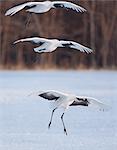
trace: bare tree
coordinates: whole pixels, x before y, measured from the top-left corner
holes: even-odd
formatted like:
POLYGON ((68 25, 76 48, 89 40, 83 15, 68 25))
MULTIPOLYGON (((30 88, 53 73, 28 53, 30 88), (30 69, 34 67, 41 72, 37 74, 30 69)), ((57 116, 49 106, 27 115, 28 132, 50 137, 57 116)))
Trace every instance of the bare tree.
MULTIPOLYGON (((97 67, 98 68, 104 67, 105 68, 112 67, 117 68, 117 40, 116 42, 117 36, 117 32, 116 28, 117 20, 117 13, 116 9, 117 5, 117 1, 111 0, 113 1, 101 1, 95 0, 87 1, 83 0, 78 3, 79 4, 87 9, 87 12, 82 14, 71 11, 67 11, 64 9, 56 9, 51 10, 47 13, 36 15, 38 14, 32 14, 31 21, 29 25, 26 29, 24 28, 27 18, 27 14, 23 10, 12 17, 5 17, 4 14, 7 9, 19 3, 18 1, 1 1, 0 4, 1 9, 0 12, 0 39, 1 37, 0 46, 0 66, 7 68, 24 68, 22 67, 31 68, 72 68, 76 69, 80 67, 81 68, 97 67), (57 38, 77 41, 82 44, 95 50, 94 54, 87 55, 67 48, 63 49, 60 48, 56 51, 52 53, 38 54, 34 53, 32 49, 34 48, 32 44, 22 43, 15 46, 12 44, 15 40, 26 37, 30 37, 31 36, 38 36, 48 38, 57 38)), ((21 0, 20 3, 25 1, 26 0, 21 0)), ((76 1, 73 3, 77 3, 76 1)))

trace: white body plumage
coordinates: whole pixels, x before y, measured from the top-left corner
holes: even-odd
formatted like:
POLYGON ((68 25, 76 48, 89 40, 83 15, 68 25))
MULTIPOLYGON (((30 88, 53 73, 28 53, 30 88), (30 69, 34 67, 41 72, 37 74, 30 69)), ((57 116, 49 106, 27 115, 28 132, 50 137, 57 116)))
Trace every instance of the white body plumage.
POLYGON ((44 13, 48 11, 52 8, 60 8, 71 9, 77 12, 84 12, 87 10, 82 7, 75 4, 71 2, 63 1, 52 1, 54 2, 49 1, 45 1, 43 2, 27 2, 23 4, 19 5, 16 6, 8 10, 7 11, 5 14, 7 16, 11 15, 9 16, 11 16, 24 9, 27 11, 25 12, 36 13, 44 13))
MULTIPOLYGON (((100 110, 103 110, 104 112, 105 107, 106 108, 108 107, 94 98, 85 96, 78 96, 71 94, 61 92, 52 90, 47 90, 49 91, 41 91, 36 93, 36 95, 37 95, 43 98, 53 102, 54 100, 54 107, 52 112, 50 121, 48 127, 49 128, 50 128, 52 121, 53 115, 55 110, 59 108, 64 108, 64 111, 61 117, 62 122, 64 129, 65 134, 67 135, 67 131, 65 126, 63 118, 65 111, 65 110, 69 108, 69 106, 87 106, 87 107, 91 105, 96 107, 100 110)), ((34 93, 33 94, 34 96, 34 93)))
POLYGON ((50 39, 35 37, 31 37, 33 38, 27 38, 18 40, 13 43, 15 44, 21 42, 31 42, 35 44, 39 44, 41 46, 34 48, 34 51, 39 53, 46 52, 51 52, 55 50, 56 50, 57 47, 67 47, 72 48, 76 50, 78 50, 82 52, 90 53, 94 51, 92 50, 91 49, 84 46, 78 43, 73 41, 69 41, 54 39, 50 39))

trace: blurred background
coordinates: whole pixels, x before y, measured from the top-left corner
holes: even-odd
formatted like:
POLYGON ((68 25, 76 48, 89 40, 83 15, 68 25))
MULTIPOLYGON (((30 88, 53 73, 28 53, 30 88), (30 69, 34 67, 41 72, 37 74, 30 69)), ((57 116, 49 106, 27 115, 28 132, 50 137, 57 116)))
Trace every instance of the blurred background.
MULTIPOLYGON (((77 13, 71 10, 59 9, 52 9, 48 12, 43 14, 33 14, 31 18, 31 22, 27 28, 25 28, 25 24, 27 20, 27 14, 24 10, 11 17, 4 15, 7 10, 15 5, 22 3, 27 2, 26 0, 1 0, 0 3, 0 69, 86 69, 93 68, 98 69, 102 68, 107 69, 117 69, 117 31, 116 27, 117 23, 117 0, 89 0, 71 1, 87 9, 87 13, 77 13), (52 53, 36 54, 33 50, 33 46, 29 43, 23 43, 15 45, 11 44, 16 40, 21 38, 30 37, 34 36, 38 36, 48 38, 55 38, 71 40, 81 43, 83 45, 93 49, 95 53, 91 54, 85 54, 72 49, 63 48, 59 48, 52 53)), ((27 0, 30 1, 35 1, 33 0, 27 0)))

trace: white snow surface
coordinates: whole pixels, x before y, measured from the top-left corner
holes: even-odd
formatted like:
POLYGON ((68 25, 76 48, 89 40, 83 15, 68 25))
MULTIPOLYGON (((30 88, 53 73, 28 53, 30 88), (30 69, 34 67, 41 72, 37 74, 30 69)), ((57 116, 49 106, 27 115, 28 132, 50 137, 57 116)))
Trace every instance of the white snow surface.
POLYGON ((117 71, 94 71, 90 70, 88 71, 0 71, 0 150, 112 150, 117 150, 117 71), (63 128, 60 117, 62 113, 62 110, 56 110, 53 119, 52 126, 48 131, 48 125, 52 109, 51 108, 48 101, 41 98, 37 96, 27 96, 31 93, 40 91, 45 90, 52 90, 52 89, 60 91, 67 92, 79 95, 94 97, 104 103, 110 106, 109 110, 104 112, 93 109, 86 107, 71 107, 67 110, 65 114, 64 119, 68 133, 68 136, 64 135, 63 128))

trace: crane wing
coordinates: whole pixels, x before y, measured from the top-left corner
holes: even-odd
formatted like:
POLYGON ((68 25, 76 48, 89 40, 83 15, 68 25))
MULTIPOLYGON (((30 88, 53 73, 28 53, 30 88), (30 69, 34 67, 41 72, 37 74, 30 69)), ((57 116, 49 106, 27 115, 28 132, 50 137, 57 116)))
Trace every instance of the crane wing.
POLYGON ((52 3, 55 9, 56 8, 60 8, 61 7, 62 8, 71 9, 78 12, 84 12, 87 10, 82 7, 70 2, 62 1, 53 1, 52 3))
POLYGON ((78 50, 82 52, 90 53, 94 51, 93 50, 78 43, 73 41, 60 41, 60 42, 62 46, 63 47, 67 47, 72 48, 78 50))
POLYGON ((60 97, 58 96, 57 96, 53 93, 49 92, 45 92, 38 95, 39 96, 45 99, 52 100, 56 100, 60 97))
POLYGON ((38 96, 42 97, 49 100, 55 100, 56 102, 57 99, 66 97, 67 95, 68 94, 64 93, 52 90, 48 90, 50 91, 40 92, 39 92, 38 96))
POLYGON ((35 3, 33 2, 26 2, 28 3, 21 4, 13 7, 6 11, 5 16, 11 16, 15 14, 23 9, 28 7, 29 8, 35 7, 35 3))
POLYGON ((76 99, 70 106, 76 106, 80 105, 85 106, 90 106, 88 107, 92 106, 102 111, 108 110, 109 108, 110 107, 100 102, 96 99, 91 97, 79 96, 77 96, 76 99))
POLYGON ((88 99, 78 98, 74 101, 73 102, 70 106, 76 106, 80 105, 84 106, 88 106, 89 102, 86 100, 88 99))
POLYGON ((50 42, 46 39, 44 38, 35 37, 31 37, 33 38, 27 38, 18 40, 13 43, 16 44, 20 42, 31 42, 37 44, 43 43, 42 44, 46 42, 50 42))

